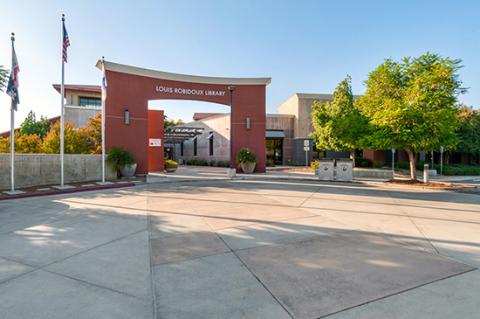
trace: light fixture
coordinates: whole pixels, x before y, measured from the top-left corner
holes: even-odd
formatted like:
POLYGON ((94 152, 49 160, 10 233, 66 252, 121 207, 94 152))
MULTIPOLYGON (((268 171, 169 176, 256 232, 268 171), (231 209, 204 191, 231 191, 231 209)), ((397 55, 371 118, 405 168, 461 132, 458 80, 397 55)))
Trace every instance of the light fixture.
POLYGON ((130 123, 130 113, 128 109, 125 109, 124 112, 124 123, 125 125, 129 125, 130 123))
POLYGON ((246 119, 246 128, 249 129, 251 128, 251 121, 249 116, 247 116, 246 119))

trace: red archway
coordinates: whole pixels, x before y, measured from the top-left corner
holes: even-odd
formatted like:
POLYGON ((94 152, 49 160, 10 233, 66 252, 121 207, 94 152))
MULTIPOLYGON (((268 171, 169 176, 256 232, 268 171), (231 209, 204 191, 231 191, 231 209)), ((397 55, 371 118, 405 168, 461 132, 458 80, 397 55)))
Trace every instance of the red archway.
MULTIPOLYGON (((120 146, 134 154, 138 166, 137 173, 144 174, 155 169, 150 163, 163 163, 163 113, 156 111, 148 111, 148 100, 170 99, 195 100, 230 105, 230 97, 229 86, 235 86, 231 114, 231 136, 232 140, 231 159, 235 162, 235 156, 241 148, 246 147, 252 150, 257 156, 257 163, 256 172, 265 172, 266 156, 265 151, 266 93, 266 87, 270 82, 271 78, 227 78, 194 76, 170 73, 146 69, 104 61, 108 86, 105 113, 106 147, 107 151, 114 146, 120 146), (153 137, 161 140, 161 146, 155 149, 149 146, 148 139, 153 137), (125 113, 127 109, 129 114, 129 123, 125 124, 125 113)), ((96 66, 101 68, 100 60, 96 66)))

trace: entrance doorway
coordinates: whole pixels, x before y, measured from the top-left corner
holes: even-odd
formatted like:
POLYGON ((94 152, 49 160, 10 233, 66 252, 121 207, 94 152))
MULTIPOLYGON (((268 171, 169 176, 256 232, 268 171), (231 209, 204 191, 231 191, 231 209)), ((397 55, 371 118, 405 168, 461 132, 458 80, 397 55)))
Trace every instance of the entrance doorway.
POLYGON ((276 165, 282 165, 283 163, 283 139, 281 138, 267 138, 266 141, 266 149, 267 163, 271 162, 275 164, 276 165))

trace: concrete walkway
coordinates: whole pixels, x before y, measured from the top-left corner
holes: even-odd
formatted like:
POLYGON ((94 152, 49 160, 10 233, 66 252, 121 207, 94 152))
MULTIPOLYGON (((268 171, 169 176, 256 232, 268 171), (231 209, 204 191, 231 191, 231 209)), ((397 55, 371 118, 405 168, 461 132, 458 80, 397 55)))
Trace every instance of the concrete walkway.
POLYGON ((376 184, 346 183, 322 183, 315 181, 261 179, 218 180, 156 184, 122 189, 0 202, 0 318, 324 318, 477 318, 480 299, 480 204, 480 195, 416 189, 386 188, 376 184))

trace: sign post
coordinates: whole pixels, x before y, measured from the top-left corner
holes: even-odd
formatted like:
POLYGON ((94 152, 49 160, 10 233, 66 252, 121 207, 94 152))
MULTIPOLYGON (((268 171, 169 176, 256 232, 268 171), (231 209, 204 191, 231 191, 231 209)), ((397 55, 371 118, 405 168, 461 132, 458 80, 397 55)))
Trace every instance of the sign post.
POLYGON ((395 169, 395 155, 396 149, 394 148, 391 149, 392 155, 392 171, 394 175, 395 169))
POLYGON ((442 146, 440 146, 440 175, 443 176, 443 159, 444 147, 442 146))
POLYGON ((308 153, 310 149, 310 140, 304 140, 304 147, 306 163, 306 167, 308 167, 308 153))

